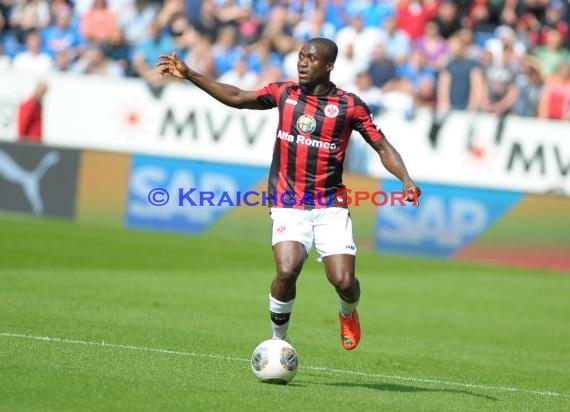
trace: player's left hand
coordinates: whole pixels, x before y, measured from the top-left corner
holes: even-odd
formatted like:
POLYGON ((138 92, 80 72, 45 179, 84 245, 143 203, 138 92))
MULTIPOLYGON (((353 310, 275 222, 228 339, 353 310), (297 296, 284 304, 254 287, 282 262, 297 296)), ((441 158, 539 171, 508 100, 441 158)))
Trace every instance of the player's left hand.
POLYGON ((422 193, 420 189, 411 179, 408 179, 403 182, 403 188, 406 195, 406 201, 413 203, 414 206, 419 206, 419 199, 422 193))

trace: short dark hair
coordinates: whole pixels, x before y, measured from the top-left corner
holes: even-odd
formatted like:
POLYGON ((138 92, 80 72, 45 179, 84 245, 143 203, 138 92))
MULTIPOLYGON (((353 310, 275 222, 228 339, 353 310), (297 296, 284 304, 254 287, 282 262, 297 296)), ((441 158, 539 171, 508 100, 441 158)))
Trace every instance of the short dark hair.
POLYGON ((322 47, 325 53, 327 63, 335 63, 338 53, 338 48, 335 42, 326 38, 318 38, 312 38, 305 43, 309 44, 313 44, 319 47, 322 47))

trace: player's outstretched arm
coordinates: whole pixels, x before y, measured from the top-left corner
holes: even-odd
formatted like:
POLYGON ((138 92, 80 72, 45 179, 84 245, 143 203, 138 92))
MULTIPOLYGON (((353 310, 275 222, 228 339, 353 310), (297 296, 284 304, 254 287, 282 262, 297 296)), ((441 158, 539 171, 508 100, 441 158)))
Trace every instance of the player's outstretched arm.
POLYGON ((410 177, 403 161, 399 153, 384 136, 383 138, 372 145, 379 155, 383 165, 388 171, 403 182, 404 191, 407 195, 406 201, 407 200, 417 205, 419 204, 419 197, 421 193, 418 187, 410 177))
POLYGON ((156 65, 161 75, 171 75, 176 78, 189 81, 222 103, 234 108, 245 109, 264 109, 257 100, 255 91, 245 91, 231 85, 221 83, 206 77, 196 72, 190 68, 181 60, 176 57, 176 52, 171 54, 165 55, 160 55, 158 63, 156 65))

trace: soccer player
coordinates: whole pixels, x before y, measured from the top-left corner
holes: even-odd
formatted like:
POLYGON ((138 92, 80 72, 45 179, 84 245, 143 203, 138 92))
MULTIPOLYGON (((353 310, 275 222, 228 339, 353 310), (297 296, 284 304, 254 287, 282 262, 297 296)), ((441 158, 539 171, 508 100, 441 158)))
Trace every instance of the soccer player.
POLYGON ((263 110, 278 107, 279 121, 269 175, 268 192, 272 229, 272 243, 276 269, 276 275, 271 284, 269 306, 273 338, 288 340, 287 332, 296 292, 296 282, 313 243, 323 261, 326 275, 340 297, 339 318, 341 326, 341 344, 347 351, 356 348, 361 336, 357 307, 360 296, 360 286, 355 274, 356 247, 353 238, 351 218, 345 201, 336 196, 343 188, 342 176, 345 153, 352 130, 357 130, 377 152, 385 168, 402 181, 407 201, 415 201, 420 192, 408 173, 401 157, 374 122, 367 105, 357 96, 339 89, 329 80, 339 50, 333 41, 323 38, 313 38, 304 43, 298 55, 298 82, 284 82, 272 83, 257 91, 247 91, 212 80, 192 70, 174 54, 160 55, 157 67, 162 75, 170 74, 176 78, 189 81, 222 103, 234 108, 263 110))

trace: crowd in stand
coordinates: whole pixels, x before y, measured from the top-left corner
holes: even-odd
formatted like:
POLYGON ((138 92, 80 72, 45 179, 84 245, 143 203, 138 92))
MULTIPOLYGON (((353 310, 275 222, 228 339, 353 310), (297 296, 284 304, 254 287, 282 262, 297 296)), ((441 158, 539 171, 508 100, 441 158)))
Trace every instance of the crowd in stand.
POLYGON ((57 71, 117 77, 141 77, 154 89, 160 90, 168 80, 159 76, 154 67, 159 54, 176 51, 194 70, 245 89, 255 89, 273 81, 296 80, 297 53, 302 42, 312 37, 325 37, 335 40, 340 49, 332 78, 336 85, 359 94, 374 110, 397 109, 411 116, 417 106, 431 106, 438 115, 455 109, 565 120, 570 120, 570 16, 568 0, 263 0, 0 0, 0 69, 10 67, 16 72, 38 76, 57 71))

